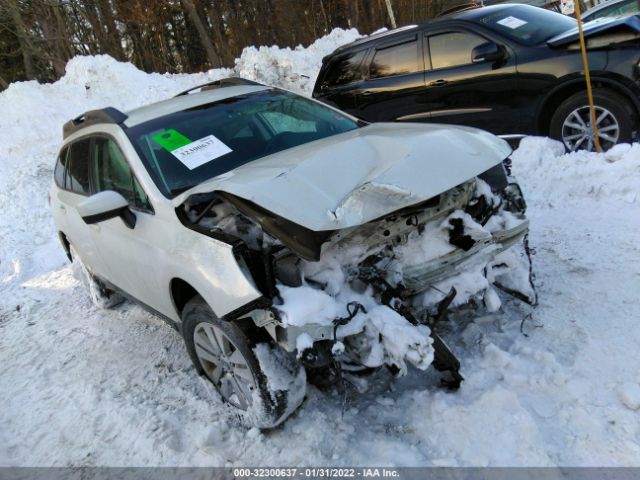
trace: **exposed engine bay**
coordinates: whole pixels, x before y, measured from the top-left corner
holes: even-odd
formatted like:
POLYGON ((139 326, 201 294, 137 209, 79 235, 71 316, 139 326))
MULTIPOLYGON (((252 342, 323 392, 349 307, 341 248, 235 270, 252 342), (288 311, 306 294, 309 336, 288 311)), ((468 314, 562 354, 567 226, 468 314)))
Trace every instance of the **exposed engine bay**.
POLYGON ((449 372, 448 386, 457 388, 462 380, 457 359, 435 332, 433 327, 453 309, 470 306, 492 312, 500 308, 499 289, 531 304, 536 302, 527 240, 528 222, 525 216, 526 205, 519 187, 508 174, 506 165, 500 163, 486 172, 428 200, 355 227, 330 231, 313 231, 272 213, 249 201, 225 192, 193 194, 176 210, 185 226, 233 245, 237 260, 263 294, 262 301, 233 314, 234 318, 250 317, 255 325, 266 330, 274 341, 311 369, 332 365, 343 371, 356 371, 386 365, 399 374, 406 373, 408 363, 422 370, 433 364, 436 369, 449 372))

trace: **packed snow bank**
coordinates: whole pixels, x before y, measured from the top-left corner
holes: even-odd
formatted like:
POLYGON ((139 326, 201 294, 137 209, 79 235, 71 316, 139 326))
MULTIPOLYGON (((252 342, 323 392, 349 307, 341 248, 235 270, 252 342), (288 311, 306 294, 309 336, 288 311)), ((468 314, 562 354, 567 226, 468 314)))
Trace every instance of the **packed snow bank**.
POLYGON ((546 138, 530 137, 522 140, 519 147, 512 156, 514 174, 518 177, 526 179, 526 198, 529 203, 533 202, 550 207, 558 208, 588 200, 602 201, 610 199, 632 203, 636 202, 640 193, 640 144, 620 144, 603 154, 580 152, 566 154, 563 145, 559 142, 546 138))
POLYGON ((316 78, 322 64, 322 58, 335 50, 338 46, 352 42, 361 37, 356 29, 345 30, 337 28, 327 35, 317 40, 306 48, 299 46, 293 49, 274 46, 248 47, 243 50, 240 58, 236 60, 235 70, 239 76, 269 85, 285 88, 302 94, 311 95, 316 78))

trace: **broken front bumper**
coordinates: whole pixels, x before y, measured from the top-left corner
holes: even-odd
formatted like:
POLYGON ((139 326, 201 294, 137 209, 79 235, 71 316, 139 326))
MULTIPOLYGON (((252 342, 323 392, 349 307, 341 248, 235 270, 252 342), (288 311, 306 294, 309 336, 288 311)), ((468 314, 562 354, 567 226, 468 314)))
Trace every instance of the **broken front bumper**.
POLYGON ((490 236, 478 241, 467 251, 459 248, 441 257, 422 263, 415 264, 405 267, 403 280, 404 290, 402 290, 403 296, 415 295, 425 290, 434 284, 462 272, 468 268, 469 263, 479 263, 483 261, 488 262, 497 254, 511 247, 523 238, 528 231, 529 221, 525 219, 520 224, 513 228, 495 232, 490 236))

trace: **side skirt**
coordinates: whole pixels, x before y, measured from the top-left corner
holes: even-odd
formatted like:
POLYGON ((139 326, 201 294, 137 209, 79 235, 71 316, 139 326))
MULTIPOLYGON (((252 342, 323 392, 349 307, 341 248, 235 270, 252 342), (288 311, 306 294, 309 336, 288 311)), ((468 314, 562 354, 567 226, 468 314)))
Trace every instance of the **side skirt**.
POLYGON ((148 312, 158 317, 167 323, 173 328, 180 333, 182 333, 181 324, 175 321, 136 298, 117 286, 105 280, 100 277, 95 277, 108 288, 115 291, 120 294, 128 300, 138 305, 144 309, 148 312))

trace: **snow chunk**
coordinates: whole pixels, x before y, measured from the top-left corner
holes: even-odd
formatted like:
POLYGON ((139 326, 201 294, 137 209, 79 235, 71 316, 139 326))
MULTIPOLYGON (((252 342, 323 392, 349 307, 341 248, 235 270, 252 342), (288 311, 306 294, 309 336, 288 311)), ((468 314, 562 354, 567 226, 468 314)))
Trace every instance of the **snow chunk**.
POLYGON ((322 290, 316 289, 309 286, 303 286, 295 288, 279 285, 278 289, 283 300, 283 304, 277 307, 282 314, 282 320, 286 325, 301 326, 308 324, 330 325, 334 319, 344 313, 344 308, 339 308, 334 298, 322 290))
POLYGON ((635 410, 640 409, 640 385, 636 383, 632 383, 628 382, 623 384, 619 386, 617 390, 617 394, 619 399, 624 405, 630 409, 635 410))
POLYGON ((310 335, 306 333, 301 333, 296 339, 296 349, 298 353, 298 359, 304 351, 313 347, 313 343, 314 343, 313 339, 310 335))

